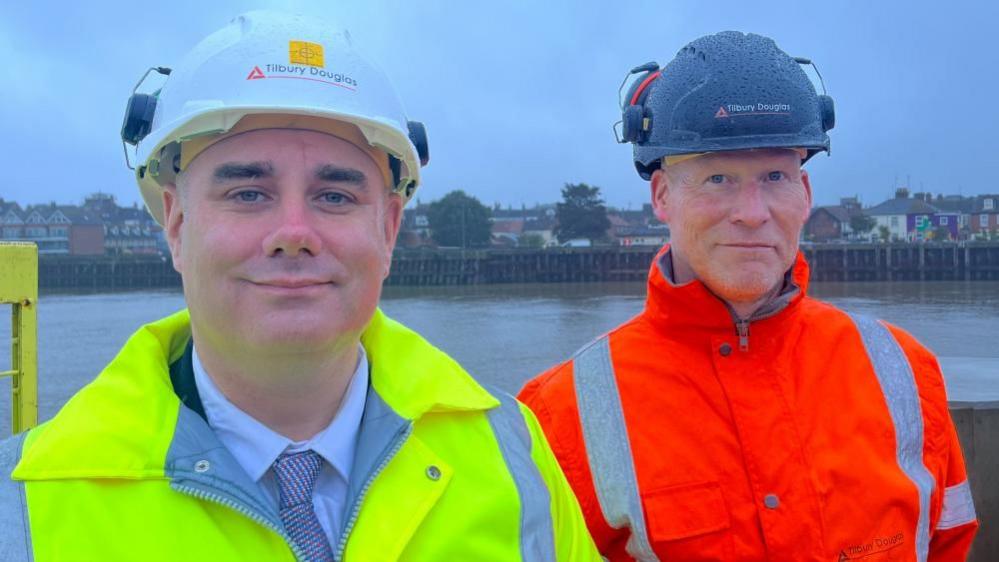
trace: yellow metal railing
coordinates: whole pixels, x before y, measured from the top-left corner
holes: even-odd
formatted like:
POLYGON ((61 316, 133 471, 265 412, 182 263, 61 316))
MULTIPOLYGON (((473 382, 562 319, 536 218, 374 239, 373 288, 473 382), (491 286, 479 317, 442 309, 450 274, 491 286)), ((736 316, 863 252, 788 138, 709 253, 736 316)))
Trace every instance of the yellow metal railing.
POLYGON ((12 304, 12 324, 11 371, 0 371, 0 378, 12 377, 11 429, 15 434, 34 427, 37 423, 37 331, 38 253, 35 243, 9 242, 0 242, 0 304, 12 304))

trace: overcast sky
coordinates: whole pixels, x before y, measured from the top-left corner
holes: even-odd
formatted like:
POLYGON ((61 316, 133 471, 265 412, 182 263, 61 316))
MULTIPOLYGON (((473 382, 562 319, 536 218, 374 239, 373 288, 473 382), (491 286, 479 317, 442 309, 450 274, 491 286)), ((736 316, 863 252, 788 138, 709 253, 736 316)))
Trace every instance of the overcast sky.
POLYGON ((151 65, 175 66, 186 51, 237 14, 255 7, 310 13, 340 22, 369 57, 379 62, 395 83, 410 118, 427 123, 432 155, 418 198, 426 202, 460 187, 488 204, 519 205, 557 201, 564 182, 585 182, 599 186, 609 205, 636 208, 648 200, 648 186, 634 173, 629 145, 616 145, 610 127, 619 117, 617 89, 628 68, 650 60, 666 64, 683 45, 701 35, 728 29, 767 34, 792 56, 809 56, 817 65, 838 108, 831 157, 819 156, 808 163, 817 204, 833 204, 842 196, 859 195, 865 206, 882 202, 897 184, 944 194, 999 193, 999 156, 995 155, 999 130, 999 49, 996 42, 999 3, 990 0, 935 2, 900 0, 865 2, 578 2, 342 1, 305 2, 57 2, 7 2, 0 10, 0 121, 3 132, 1 197, 23 203, 80 203, 86 194, 97 191, 114 194, 122 205, 141 200, 130 171, 125 168, 119 132, 125 102, 139 76, 151 65))

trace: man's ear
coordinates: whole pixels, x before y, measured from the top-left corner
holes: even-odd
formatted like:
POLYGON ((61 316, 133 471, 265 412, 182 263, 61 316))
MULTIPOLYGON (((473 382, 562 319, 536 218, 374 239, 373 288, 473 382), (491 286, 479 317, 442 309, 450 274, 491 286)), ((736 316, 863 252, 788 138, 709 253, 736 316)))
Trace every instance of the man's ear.
POLYGON ((383 279, 389 275, 393 251, 400 230, 405 202, 401 195, 397 193, 390 193, 386 199, 382 226, 384 235, 386 256, 383 275, 383 279))
POLYGON ((181 228, 185 217, 179 193, 175 184, 166 184, 163 189, 164 227, 164 233, 170 249, 173 266, 178 273, 182 273, 181 244, 182 246, 181 228))
POLYGON ((668 224, 670 220, 670 215, 668 209, 668 200, 670 187, 668 175, 665 170, 660 168, 653 172, 650 183, 651 200, 655 216, 661 222, 668 224))
POLYGON ((810 180, 808 174, 806 170, 802 170, 801 175, 803 186, 804 184, 806 195, 807 201, 807 205, 805 219, 807 222, 807 219, 810 214, 813 202, 812 190, 810 184, 810 180))

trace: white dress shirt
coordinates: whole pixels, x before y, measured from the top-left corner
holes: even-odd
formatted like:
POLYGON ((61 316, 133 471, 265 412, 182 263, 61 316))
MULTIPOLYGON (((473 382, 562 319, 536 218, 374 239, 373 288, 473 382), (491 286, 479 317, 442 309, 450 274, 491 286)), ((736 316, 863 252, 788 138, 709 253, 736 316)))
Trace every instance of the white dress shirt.
POLYGON ((324 460, 313 494, 313 504, 320 523, 332 547, 336 548, 344 516, 346 496, 359 428, 365 404, 368 384, 368 365, 363 347, 359 346, 357 366, 337 412, 327 427, 306 441, 295 442, 277 433, 234 405, 225 397, 205 371, 195 348, 193 352, 193 367, 195 381, 209 425, 249 476, 261 486, 276 508, 279 504, 278 481, 271 467, 280 454, 312 450, 319 454, 324 460))

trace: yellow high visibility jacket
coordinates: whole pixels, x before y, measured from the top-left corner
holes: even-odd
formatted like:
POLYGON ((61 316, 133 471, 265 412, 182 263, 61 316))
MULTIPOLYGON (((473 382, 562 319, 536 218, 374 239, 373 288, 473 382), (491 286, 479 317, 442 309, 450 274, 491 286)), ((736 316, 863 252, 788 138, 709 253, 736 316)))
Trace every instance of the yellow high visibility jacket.
MULTIPOLYGON (((76 394, 51 421, 0 444, 0 470, 13 477, 0 480, 0 560, 52 561, 296 560, 297 556, 274 506, 221 444, 185 392, 178 392, 180 366, 191 336, 186 310, 139 329, 97 379, 76 394)), ((378 311, 361 340, 370 361, 370 381, 339 542, 333 546, 337 560, 373 562, 393 560, 558 561, 599 560, 576 501, 532 413, 507 395, 485 390, 444 353, 378 311)))

